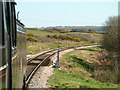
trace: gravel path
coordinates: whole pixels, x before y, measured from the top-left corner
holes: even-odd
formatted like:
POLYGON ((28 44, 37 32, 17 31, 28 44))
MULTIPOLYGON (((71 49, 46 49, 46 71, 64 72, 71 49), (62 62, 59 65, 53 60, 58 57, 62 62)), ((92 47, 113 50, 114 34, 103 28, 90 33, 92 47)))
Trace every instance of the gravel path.
POLYGON ((47 82, 48 78, 49 80, 49 75, 50 77, 53 73, 53 68, 48 66, 43 66, 39 68, 31 80, 29 86, 29 88, 49 88, 50 86, 47 82))

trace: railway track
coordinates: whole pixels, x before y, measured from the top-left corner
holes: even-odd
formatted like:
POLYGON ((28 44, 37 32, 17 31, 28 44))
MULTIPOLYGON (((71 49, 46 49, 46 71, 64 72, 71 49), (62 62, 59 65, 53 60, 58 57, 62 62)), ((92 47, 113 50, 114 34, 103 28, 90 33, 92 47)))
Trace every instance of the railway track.
POLYGON ((27 65, 26 74, 27 78, 26 82, 26 86, 28 86, 28 84, 32 77, 40 66, 47 65, 49 64, 49 61, 50 57, 54 55, 57 51, 57 49, 53 49, 53 50, 46 51, 35 55, 35 56, 32 57, 27 60, 27 65))
MULTIPOLYGON (((27 76, 26 83, 26 87, 28 87, 28 85, 32 77, 33 76, 40 66, 45 66, 50 65, 50 60, 51 56, 52 56, 56 54, 58 49, 51 49, 53 50, 44 51, 46 52, 39 53, 27 59, 27 63, 26 76, 27 76)), ((78 46, 72 47, 60 48, 59 50, 60 52, 65 50, 72 49, 80 49, 86 47, 88 47, 99 46, 95 44, 96 45, 90 45, 78 46)))

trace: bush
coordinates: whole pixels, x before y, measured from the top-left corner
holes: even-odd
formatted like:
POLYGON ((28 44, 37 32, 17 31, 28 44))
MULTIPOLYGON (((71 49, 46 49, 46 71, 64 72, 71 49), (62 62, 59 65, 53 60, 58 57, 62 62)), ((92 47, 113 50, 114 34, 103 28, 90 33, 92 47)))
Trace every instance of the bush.
POLYGON ((82 30, 79 32, 87 33, 88 31, 84 29, 80 29, 82 30))
POLYGON ((88 32, 91 33, 99 33, 91 29, 89 29, 88 32))
POLYGON ((36 42, 39 40, 35 38, 34 38, 32 34, 28 33, 27 34, 27 41, 31 41, 36 42))
MULTIPOLYGON (((120 76, 120 74, 116 75, 118 74, 116 74, 118 71, 120 67, 120 63, 118 62, 120 62, 118 58, 119 53, 118 49, 119 51, 118 46, 118 38, 119 40, 118 33, 118 17, 109 17, 105 24, 103 31, 104 30, 102 45, 108 52, 108 54, 106 58, 107 59, 111 61, 111 65, 114 66, 111 68, 113 68, 112 72, 116 72, 115 73, 112 77, 120 76)), ((114 81, 115 83, 119 83, 120 82, 115 79, 115 78, 111 81, 115 80, 114 81)), ((119 80, 119 78, 117 79, 119 80)))
POLYGON ((69 40, 78 42, 83 41, 79 38, 74 38, 67 35, 48 35, 47 37, 56 39, 69 40))
POLYGON ((114 52, 117 52, 118 50, 118 17, 109 17, 108 21, 106 21, 105 25, 103 29, 104 29, 105 34, 103 34, 103 40, 102 44, 106 50, 114 52))

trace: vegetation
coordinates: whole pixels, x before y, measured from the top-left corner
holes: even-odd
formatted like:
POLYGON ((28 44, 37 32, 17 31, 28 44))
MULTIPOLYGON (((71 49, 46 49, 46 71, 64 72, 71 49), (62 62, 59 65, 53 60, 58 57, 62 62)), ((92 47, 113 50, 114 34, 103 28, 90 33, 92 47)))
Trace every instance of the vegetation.
POLYGON ((80 38, 81 40, 88 41, 94 43, 100 43, 102 39, 102 34, 94 33, 88 33, 76 32, 62 33, 56 32, 52 32, 41 30, 27 30, 28 33, 33 34, 40 37, 38 39, 40 40, 38 41, 45 42, 53 42, 54 44, 55 40, 51 38, 46 37, 49 35, 56 35, 54 34, 58 35, 56 34, 63 35, 67 35, 73 38, 80 38))
MULTIPOLYGON (((87 48, 86 50, 75 50, 64 55, 63 56, 60 60, 61 70, 56 69, 54 70, 54 74, 52 75, 48 81, 51 84, 52 88, 90 88, 88 89, 92 88, 91 90, 93 90, 93 88, 114 88, 118 88, 118 85, 117 84, 113 84, 108 81, 102 81, 104 82, 97 81, 100 79, 94 78, 94 74, 98 74, 94 72, 97 72, 96 67, 93 66, 95 65, 93 64, 98 63, 98 66, 100 62, 96 60, 97 57, 96 56, 98 52, 102 50, 103 51, 102 47, 95 47, 93 48, 89 48, 87 49, 90 50, 90 49, 94 51, 87 51, 86 52, 87 48), (96 55, 94 55, 95 53, 96 55)), ((109 76, 106 77, 102 74, 101 78, 103 79, 104 76, 106 78, 109 76)), ((102 71, 101 69, 100 73, 102 71)), ((108 79, 104 79, 105 80, 106 80, 108 79)), ((114 79, 113 77, 112 79, 114 79)))
POLYGON ((80 33, 75 32, 73 33, 68 33, 67 35, 72 37, 75 38, 79 38, 85 41, 88 41, 92 43, 100 43, 102 39, 102 34, 92 33, 84 33, 78 32, 80 33))
POLYGON ((88 31, 84 29, 81 29, 80 32, 87 33, 88 31))
POLYGON ((81 50, 85 50, 94 51, 103 51, 103 47, 101 46, 96 46, 96 47, 84 48, 81 50))
POLYGON ((41 28, 30 28, 26 27, 25 29, 30 30, 44 30, 41 28))
POLYGON ((110 58, 109 52, 106 51, 103 47, 99 46, 97 47, 85 48, 81 50, 87 50, 88 55, 90 52, 90 56, 85 55, 88 57, 94 56, 92 58, 93 60, 93 58, 97 60, 98 63, 99 61, 99 64, 95 63, 94 64, 95 71, 93 73, 93 77, 97 80, 101 81, 102 82, 108 82, 112 83, 117 84, 118 78, 117 79, 118 75, 118 71, 116 69, 115 62, 114 64, 115 60, 113 63, 112 59, 114 59, 117 57, 112 57, 112 55, 110 59, 109 56, 110 58))
POLYGON ((39 40, 33 37, 35 36, 29 33, 27 33, 27 41, 37 42, 39 40))
POLYGON ((27 54, 35 54, 46 50, 53 49, 58 47, 58 41, 61 41, 62 42, 61 47, 74 46, 78 45, 91 44, 93 44, 89 42, 93 42, 95 43, 99 41, 100 41, 100 40, 102 36, 101 34, 91 33, 71 32, 67 33, 51 32, 43 30, 31 30, 32 28, 28 30, 27 31, 27 54), (59 38, 57 37, 58 35, 60 39, 56 39, 56 37, 59 38), (47 36, 52 36, 52 38, 51 38, 47 36), (54 39, 53 37, 54 35, 54 39))
POLYGON ((105 25, 103 31, 104 29, 105 34, 103 36, 103 40, 102 44, 106 50, 114 52, 118 52, 118 17, 110 17, 109 16, 108 21, 106 21, 105 25))
POLYGON ((91 29, 88 30, 82 29, 81 30, 73 28, 71 31, 72 32, 77 32, 90 33, 99 33, 91 29))
POLYGON ((51 84, 52 84, 52 88, 90 88, 88 89, 93 88, 90 90, 94 90, 94 88, 96 88, 95 90, 97 90, 97 88, 118 88, 118 85, 117 85, 110 83, 102 83, 98 81, 97 81, 94 79, 90 77, 85 76, 82 74, 78 72, 72 71, 68 73, 67 71, 63 70, 61 70, 55 69, 54 73, 51 78, 50 78, 48 82, 51 84))
MULTIPOLYGON (((58 42, 56 43, 45 43, 47 44, 36 42, 31 42, 33 43, 29 42, 27 44, 27 54, 34 54, 48 50, 58 48, 58 42)), ((78 46, 82 45, 90 44, 92 43, 83 42, 85 43, 76 43, 78 42, 71 43, 67 42, 69 43, 62 43, 61 42, 60 47, 65 47, 76 46, 80 45, 78 46)))
MULTIPOLYGON (((62 47, 75 46, 81 45, 90 44, 92 44, 88 41, 82 41, 82 40, 79 42, 70 40, 66 40, 51 38, 47 37, 48 35, 52 35, 56 34, 57 36, 58 32, 54 33, 42 30, 27 30, 27 39, 28 37, 27 42, 28 40, 27 45, 27 54, 34 54, 47 50, 51 49, 58 48, 58 41, 60 41, 63 43, 59 45, 62 47)), ((67 36, 69 36, 64 33, 62 33, 60 34, 59 32, 59 35, 64 36, 64 35, 67 36)), ((76 33, 72 33, 70 34, 76 35, 76 33)))
MULTIPOLYGON (((55 32, 60 33, 64 33, 77 32, 89 33, 99 33, 101 32, 96 32, 95 30, 95 28, 98 30, 99 30, 98 27, 94 27, 91 26, 91 28, 94 28, 94 29, 90 29, 89 27, 85 27, 85 29, 81 28, 76 28, 78 27, 74 28, 74 27, 71 29, 67 28, 69 29, 64 29, 67 27, 60 27, 62 28, 58 27, 44 28, 25 28, 28 30, 44 30, 45 31, 54 33, 55 32)), ((102 29, 101 26, 100 28, 102 29)))
MULTIPOLYGON (((109 17, 105 24, 104 29, 103 29, 105 33, 104 35, 103 33, 103 38, 102 45, 107 51, 108 54, 106 58, 108 60, 111 62, 112 62, 112 68, 114 72, 117 72, 117 76, 115 77, 120 77, 119 71, 120 65, 120 63, 118 62, 120 62, 118 58, 120 57, 118 57, 120 52, 118 48, 119 46, 118 42, 119 38, 118 31, 118 17, 116 16, 112 16, 114 17, 109 17)), ((120 78, 116 78, 119 79, 115 82, 118 83, 119 83, 119 80, 120 78)))
POLYGON ((95 31, 91 29, 90 30, 89 28, 88 33, 99 33, 95 31))
POLYGON ((53 38, 56 39, 69 40, 75 41, 78 42, 83 41, 79 38, 74 38, 67 35, 48 35, 47 37, 53 38))
MULTIPOLYGON (((85 48, 81 50, 76 50, 72 52, 68 53, 61 59, 60 60, 61 70, 59 70, 55 69, 55 73, 53 74, 49 80, 49 83, 55 88, 117 88, 118 85, 115 84, 117 80, 116 75, 118 75, 116 70, 115 72, 115 63, 111 63, 113 62, 109 60, 112 59, 116 60, 116 56, 115 54, 108 57, 108 52, 105 51, 103 47, 99 46, 100 47, 86 48, 85 48)), ((27 54, 34 54, 45 51, 51 49, 58 48, 58 41, 61 41, 60 47, 65 47, 74 46, 90 44, 95 43, 101 42, 100 41, 102 37, 102 34, 94 33, 92 33, 92 30, 89 30, 90 33, 88 33, 84 32, 84 30, 80 32, 70 32, 69 30, 65 32, 64 33, 65 30, 62 31, 50 29, 39 30, 38 29, 34 30, 30 29, 28 30, 27 31, 27 41, 28 39, 27 48, 27 54)), ((108 33, 104 34, 107 35, 108 35, 108 33)), ((103 45, 104 47, 104 43, 102 43, 103 45)))
POLYGON ((65 30, 75 31, 76 32, 77 31, 78 32, 82 30, 82 29, 86 31, 88 31, 90 29, 94 31, 100 32, 99 33, 103 31, 102 28, 102 26, 58 26, 54 27, 48 27, 44 29, 52 29, 65 30))
POLYGON ((89 42, 91 42, 95 43, 99 41, 101 40, 99 39, 103 36, 101 34, 91 33, 72 32, 66 33, 55 32, 51 32, 44 30, 31 30, 32 28, 28 30, 27 31, 27 54, 35 54, 46 50, 53 49, 58 47, 58 41, 61 41, 62 42, 61 47, 74 46, 89 44, 93 44, 91 43, 89 42), (52 36, 52 38, 51 38, 47 36, 52 36), (61 39, 56 39, 56 38, 60 38, 61 39), (54 39, 53 37, 54 35, 54 39))

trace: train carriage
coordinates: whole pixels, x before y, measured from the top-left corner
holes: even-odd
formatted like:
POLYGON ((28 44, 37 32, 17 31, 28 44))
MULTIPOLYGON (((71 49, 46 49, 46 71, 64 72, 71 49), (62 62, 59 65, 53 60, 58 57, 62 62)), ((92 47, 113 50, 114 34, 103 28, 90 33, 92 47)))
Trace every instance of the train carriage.
POLYGON ((24 25, 18 20, 16 20, 15 5, 16 3, 10 0, 8 1, 10 2, 4 2, 4 0, 2 1, 0 1, 0 89, 5 88, 22 88, 25 84, 25 74, 26 68, 25 70, 26 62, 26 30, 24 29, 24 25))

